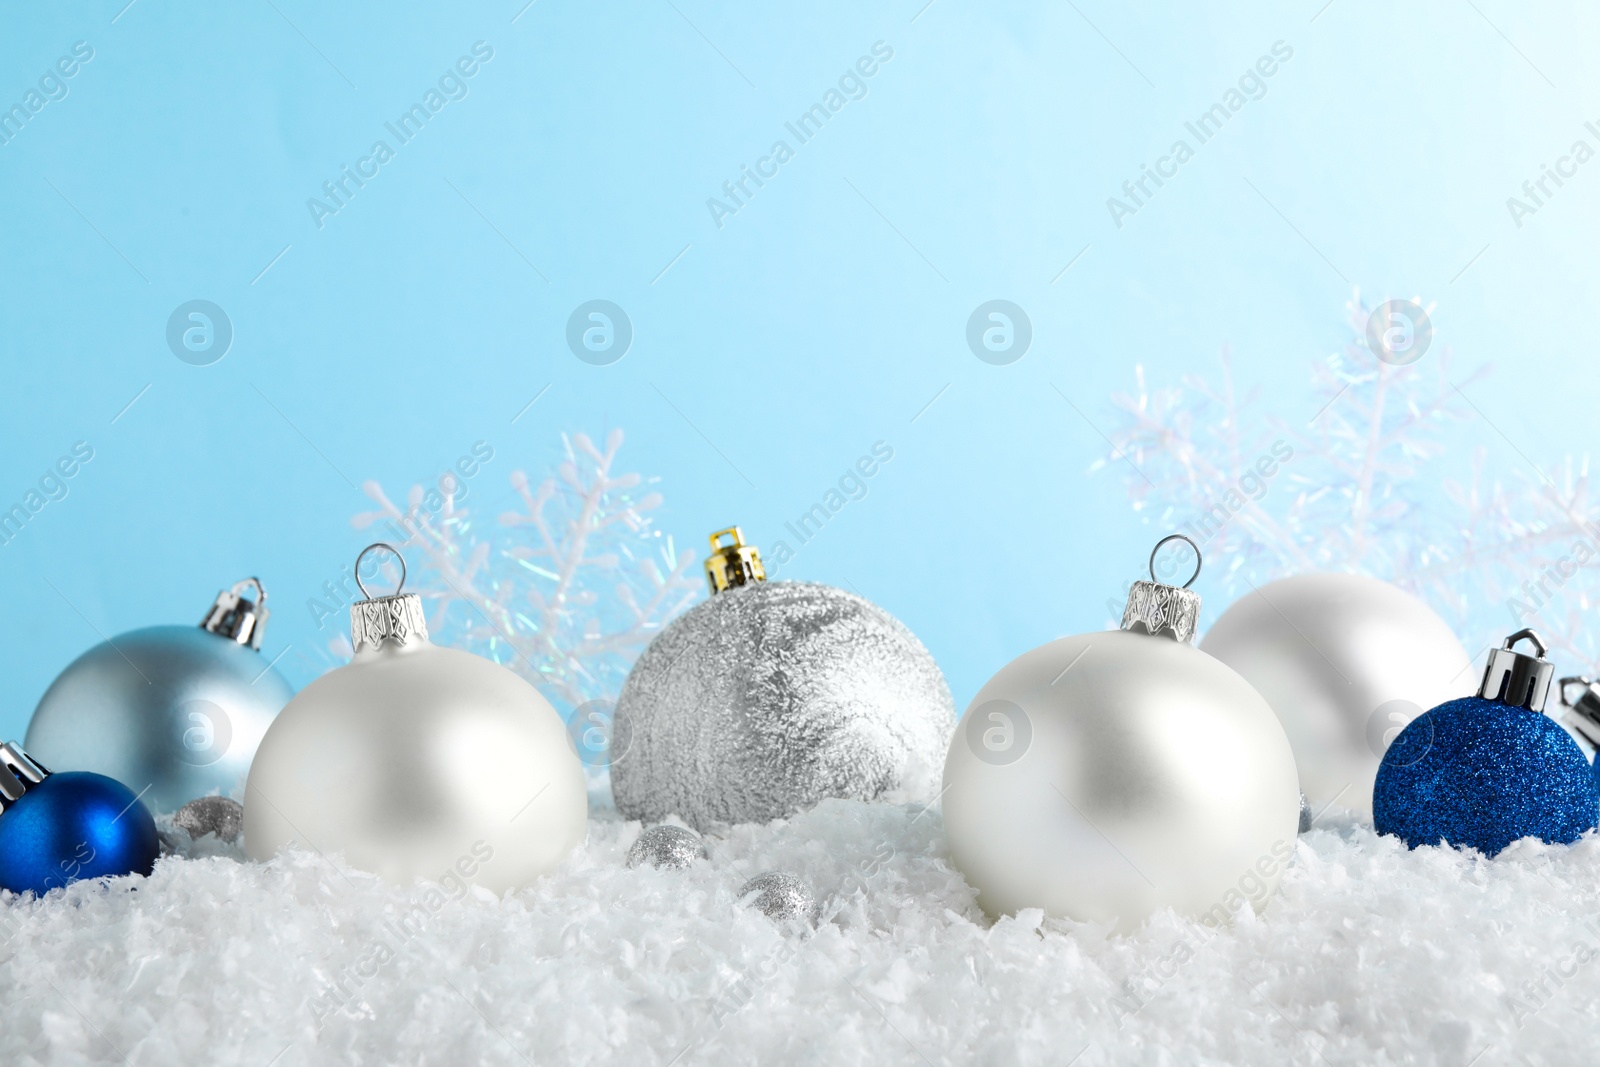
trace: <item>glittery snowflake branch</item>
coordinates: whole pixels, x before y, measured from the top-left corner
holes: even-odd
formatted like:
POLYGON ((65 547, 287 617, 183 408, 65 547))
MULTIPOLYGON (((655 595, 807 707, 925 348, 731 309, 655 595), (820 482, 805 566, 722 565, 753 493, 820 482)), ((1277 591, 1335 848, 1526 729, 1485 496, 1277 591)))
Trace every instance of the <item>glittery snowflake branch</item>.
POLYGON ((1483 417, 1462 390, 1488 372, 1488 367, 1456 379, 1448 348, 1407 367, 1380 360, 1366 345, 1366 327, 1373 310, 1356 294, 1344 309, 1353 338, 1341 351, 1311 362, 1309 418, 1264 411, 1255 390, 1239 393, 1229 352, 1222 351, 1219 383, 1188 375, 1176 387, 1150 389, 1139 367, 1136 393, 1111 397, 1121 414, 1111 453, 1095 467, 1122 465, 1135 510, 1155 509, 1167 528, 1183 530, 1200 543, 1228 596, 1285 574, 1319 569, 1370 573, 1423 596, 1470 641, 1534 625, 1562 657, 1594 668, 1600 659, 1600 639, 1585 622, 1600 571, 1600 510, 1590 493, 1587 462, 1567 459, 1553 476, 1498 478, 1488 468, 1486 449, 1471 447, 1471 435, 1484 433, 1483 417), (1465 480, 1451 477, 1453 455, 1472 456, 1465 480))
MULTIPOLYGON (((1315 539, 1319 567, 1363 566, 1393 575, 1396 581, 1430 559, 1441 531, 1436 521, 1437 510, 1416 493, 1403 491, 1427 464, 1447 453, 1450 427, 1472 418, 1471 406, 1452 378, 1452 352, 1447 348, 1434 357, 1412 366, 1397 366, 1376 357, 1366 346, 1366 323, 1372 312, 1356 295, 1346 306, 1347 321, 1355 338, 1343 351, 1313 364, 1312 383, 1317 412, 1303 425, 1276 420, 1306 462, 1294 461, 1289 478, 1305 498, 1297 527, 1302 537, 1315 539)), ((1462 380, 1468 385, 1487 371, 1482 368, 1462 380)))
POLYGON ((1529 625, 1537 630, 1563 665, 1593 675, 1600 666, 1600 646, 1590 617, 1600 579, 1600 507, 1591 499, 1588 462, 1567 457, 1553 473, 1541 469, 1535 477, 1519 472, 1510 488, 1488 476, 1484 449, 1475 454, 1472 480, 1464 485, 1449 481, 1445 488, 1451 500, 1465 516, 1457 554, 1416 572, 1418 583, 1462 608, 1461 586, 1482 590, 1483 599, 1500 608, 1498 619, 1507 632, 1529 625))
POLYGON ((449 495, 434 514, 423 507, 423 487, 412 487, 403 512, 371 481, 363 487, 378 509, 355 516, 352 523, 361 529, 383 520, 408 532, 406 545, 424 556, 411 587, 429 603, 429 624, 436 640, 479 653, 526 676, 566 710, 593 700, 614 700, 631 663, 664 623, 693 602, 701 585, 690 576, 696 561, 653 528, 649 514, 664 502, 658 492, 640 492, 649 481, 635 473, 612 474, 624 434, 613 429, 601 451, 585 434, 562 435, 564 458, 537 485, 520 469, 509 478, 522 509, 501 514, 494 528, 479 530, 470 511, 449 495))
MULTIPOLYGON (((1174 527, 1208 511, 1234 491, 1262 454, 1269 452, 1273 438, 1270 424, 1252 415, 1257 402, 1254 390, 1240 398, 1234 388, 1231 354, 1225 347, 1221 355, 1222 386, 1216 389, 1201 377, 1184 376, 1181 388, 1147 389, 1143 367, 1136 367, 1137 394, 1115 394, 1112 399, 1125 415, 1125 426, 1113 435, 1114 455, 1132 467, 1127 480, 1136 510, 1159 506, 1162 524, 1174 527)), ((1228 574, 1252 565, 1267 566, 1268 546, 1304 565, 1312 565, 1277 517, 1258 500, 1244 496, 1216 537, 1197 538, 1209 556, 1225 558, 1228 574)), ((1094 466, 1106 466, 1116 460, 1105 459, 1094 466)))

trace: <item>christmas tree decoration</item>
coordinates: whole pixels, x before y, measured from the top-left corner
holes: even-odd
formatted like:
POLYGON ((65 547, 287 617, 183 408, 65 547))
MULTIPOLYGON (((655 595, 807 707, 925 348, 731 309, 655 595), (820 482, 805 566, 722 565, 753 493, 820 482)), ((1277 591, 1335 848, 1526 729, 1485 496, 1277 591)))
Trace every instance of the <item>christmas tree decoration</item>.
POLYGON ((404 593, 404 560, 396 594, 359 600, 351 608, 352 661, 315 681, 291 701, 266 734, 248 777, 244 803, 244 838, 249 856, 264 861, 288 846, 343 854, 351 864, 403 884, 452 872, 496 893, 526 885, 554 868, 586 835, 587 799, 583 771, 558 715, 538 692, 512 672, 477 656, 430 643, 419 597, 404 593))
MULTIPOLYGON (((491 495, 465 480, 488 470, 496 451, 485 444, 444 474, 436 486, 414 485, 403 500, 391 500, 379 484, 368 480, 362 488, 377 507, 353 517, 357 529, 379 526, 397 543, 421 555, 414 584, 427 610, 428 627, 438 640, 505 666, 539 687, 563 714, 592 701, 613 702, 634 660, 667 621, 695 601, 700 584, 694 573, 696 560, 655 527, 651 515, 665 502, 653 478, 625 470, 618 459, 625 435, 617 428, 598 441, 583 433, 562 434, 560 456, 544 473, 514 470, 508 475, 516 506, 496 514, 477 511, 470 494, 491 495)), ((317 610, 333 612, 332 599, 317 610)))
POLYGON ((1569 709, 1565 719, 1586 755, 1598 781, 1600 781, 1600 683, 1588 677, 1566 677, 1558 682, 1561 703, 1569 709), (1574 686, 1580 687, 1580 695, 1574 700, 1569 697, 1569 689, 1574 686))
POLYGON ((187 803, 173 815, 173 824, 188 833, 191 839, 197 839, 209 833, 215 833, 221 841, 234 842, 242 832, 243 818, 243 807, 239 802, 227 797, 209 796, 195 799, 187 803))
POLYGON ((626 867, 635 868, 645 863, 655 868, 684 869, 696 861, 708 858, 707 850, 701 838, 692 831, 668 823, 645 828, 630 848, 626 860, 626 867))
MULTIPOLYGON (((1303 365, 1311 385, 1299 406, 1306 418, 1283 420, 1283 398, 1240 379, 1225 346, 1216 375, 1186 374, 1172 385, 1151 384, 1140 367, 1134 392, 1111 396, 1123 417, 1109 433, 1110 449, 1095 466, 1121 472, 1135 508, 1179 521, 1214 556, 1229 560, 1214 587, 1232 599, 1282 576, 1315 572, 1360 572, 1384 580, 1425 601, 1459 634, 1499 632, 1508 609, 1521 626, 1536 626, 1556 657, 1600 672, 1600 628, 1592 625, 1600 595, 1600 507, 1587 454, 1529 457, 1498 447, 1474 396, 1493 368, 1464 366, 1437 342, 1419 362, 1398 366, 1373 347, 1369 328, 1395 301, 1367 300, 1357 290, 1344 307, 1349 342, 1340 350, 1310 354, 1303 365)), ((1431 303, 1413 298, 1414 315, 1432 314, 1431 303)), ((1474 675, 1470 671, 1453 691, 1462 692, 1474 675)))
POLYGON ((978 892, 979 905, 996 917, 1030 907, 1079 921, 1110 921, 1126 931, 1163 906, 1190 916, 1229 914, 1248 901, 1259 909, 1275 887, 1295 847, 1301 797, 1292 750, 1270 706, 1237 672, 1190 645, 1201 605, 1186 586, 1134 581, 1119 630, 1062 638, 1023 654, 1000 670, 976 695, 949 749, 944 773, 943 820, 952 858, 978 892))
POLYGON ((266 727, 294 694, 289 684, 260 653, 268 613, 264 586, 253 576, 220 593, 198 627, 158 626, 125 633, 87 650, 59 675, 41 699, 25 734, 26 748, 54 768, 97 772, 132 786, 155 811, 170 812, 197 796, 238 793, 266 727), (257 597, 245 595, 252 585, 257 597))
POLYGON ((1589 762, 1569 734, 1543 712, 1554 672, 1541 637, 1526 628, 1508 637, 1499 649, 1491 650, 1478 695, 1448 701, 1416 718, 1391 744, 1378 771, 1373 798, 1374 825, 1379 833, 1400 836, 1410 848, 1443 843, 1493 856, 1514 841, 1531 835, 1549 843, 1571 843, 1600 822, 1600 794, 1589 762), (1514 646, 1525 639, 1535 648, 1535 656, 1514 651, 1514 646))
POLYGON ((706 570, 712 596, 669 624, 644 652, 627 678, 615 707, 611 783, 618 810, 626 818, 653 822, 674 813, 701 830, 720 823, 763 822, 793 814, 829 797, 870 800, 894 790, 928 801, 936 794, 939 761, 954 721, 953 701, 942 673, 917 638, 887 612, 858 596, 823 584, 767 580, 759 553, 735 527, 713 534, 706 570))
POLYGON ((1418 599, 1388 583, 1356 574, 1318 574, 1293 576, 1262 585, 1231 604, 1200 641, 1200 649, 1233 668, 1263 696, 1276 712, 1294 751, 1304 792, 1315 809, 1339 804, 1369 819, 1373 780, 1386 746, 1416 715, 1460 692, 1470 675, 1472 661, 1446 623, 1418 599))
POLYGON ((133 792, 121 783, 100 774, 80 771, 53 773, 27 755, 22 747, 13 742, 0 746, 0 888, 19 894, 30 892, 39 895, 78 880, 150 874, 161 849, 153 817, 133 792))
POLYGON ((749 880, 738 890, 737 897, 742 905, 754 907, 775 922, 784 923, 796 920, 815 921, 817 907, 814 895, 809 886, 798 877, 786 872, 773 871, 760 874, 749 880))

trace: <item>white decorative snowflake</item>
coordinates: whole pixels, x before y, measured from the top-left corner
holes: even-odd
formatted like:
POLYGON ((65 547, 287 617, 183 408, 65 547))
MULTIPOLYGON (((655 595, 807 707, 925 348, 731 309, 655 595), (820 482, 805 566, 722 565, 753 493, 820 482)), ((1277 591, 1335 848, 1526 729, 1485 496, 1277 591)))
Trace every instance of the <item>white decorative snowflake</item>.
POLYGON ((353 525, 364 529, 382 520, 411 534, 404 544, 413 577, 406 588, 423 596, 434 641, 475 652, 514 670, 539 687, 564 713, 591 700, 614 701, 634 659, 664 623, 692 603, 701 589, 693 554, 678 551, 671 540, 653 528, 648 514, 663 503, 659 492, 644 490, 652 481, 634 473, 613 473, 624 433, 612 430, 602 451, 583 433, 562 436, 564 457, 536 484, 520 469, 509 480, 521 508, 503 513, 493 525, 484 524, 450 495, 436 511, 424 506, 424 487, 412 486, 403 510, 372 480, 363 487, 378 509, 354 516, 353 525))
POLYGON ((1342 351, 1311 362, 1311 393, 1303 416, 1291 419, 1263 410, 1253 389, 1239 394, 1229 353, 1223 350, 1219 383, 1187 375, 1178 386, 1150 390, 1139 367, 1136 393, 1111 397, 1122 414, 1111 454, 1094 465, 1121 467, 1136 509, 1153 509, 1164 527, 1182 531, 1202 544, 1210 573, 1230 598, 1279 576, 1316 570, 1353 571, 1388 580, 1424 598, 1453 625, 1470 647, 1530 625, 1544 636, 1558 660, 1593 671, 1600 662, 1600 628, 1585 622, 1600 589, 1600 510, 1590 494, 1587 459, 1534 468, 1496 439, 1496 464, 1483 441, 1501 436, 1464 391, 1489 369, 1457 377, 1448 348, 1405 367, 1378 359, 1366 344, 1366 326, 1372 310, 1356 294, 1345 308, 1353 339, 1342 351), (1470 468, 1453 470, 1451 456, 1471 456, 1470 468))

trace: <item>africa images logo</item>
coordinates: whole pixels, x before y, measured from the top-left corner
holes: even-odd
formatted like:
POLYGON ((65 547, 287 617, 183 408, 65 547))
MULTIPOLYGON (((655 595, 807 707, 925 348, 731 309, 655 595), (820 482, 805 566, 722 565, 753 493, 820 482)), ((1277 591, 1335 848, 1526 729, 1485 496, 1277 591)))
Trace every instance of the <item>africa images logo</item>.
POLYGON ((794 120, 784 122, 784 128, 795 142, 792 146, 786 138, 775 139, 767 153, 756 159, 753 165, 741 164, 738 176, 723 182, 721 197, 714 196, 707 199, 706 206, 712 222, 719 230, 724 227, 726 219, 740 212, 769 181, 777 177, 781 167, 795 158, 797 149, 816 137, 833 117, 843 111, 849 102, 863 100, 869 93, 867 80, 875 76, 895 55, 894 49, 882 39, 871 45, 871 55, 862 55, 837 78, 836 86, 826 89, 820 99, 801 112, 794 120))
POLYGON ((579 305, 570 315, 566 327, 566 338, 569 349, 583 362, 597 366, 606 366, 617 362, 625 356, 631 345, 633 334, 631 320, 623 309, 613 302, 596 298, 579 305))
POLYGON ((421 100, 412 104, 393 121, 383 125, 395 141, 393 146, 385 139, 376 140, 370 147, 368 154, 357 159, 353 168, 348 164, 342 164, 338 176, 322 183, 323 198, 314 196, 307 199, 306 207, 317 229, 324 229, 327 219, 340 213, 366 184, 379 175, 381 168, 396 157, 398 150, 419 135, 433 116, 443 111, 448 103, 464 100, 469 94, 468 80, 476 76, 485 64, 494 59, 494 48, 480 39, 471 46, 471 56, 462 55, 422 95, 421 100))
POLYGON ((9 144, 35 116, 42 112, 48 104, 66 99, 70 91, 69 81, 96 56, 93 47, 81 39, 73 44, 70 55, 63 55, 37 79, 37 88, 31 87, 24 92, 19 102, 7 108, 0 104, 0 145, 9 144))
POLYGON ((1262 99, 1268 92, 1267 80, 1295 55, 1293 48, 1281 39, 1271 45, 1270 55, 1263 55, 1237 79, 1236 85, 1226 89, 1220 99, 1183 126, 1195 144, 1181 137, 1174 140, 1167 154, 1156 158, 1154 169, 1142 162, 1140 176, 1124 181, 1121 190, 1126 199, 1107 197, 1106 206, 1111 220, 1119 230, 1124 227, 1124 219, 1137 214, 1167 182, 1177 177, 1182 166, 1195 157, 1197 147, 1205 144, 1219 134, 1227 122, 1250 102, 1262 99))
POLYGON ((193 699, 179 705, 175 726, 178 732, 178 753, 181 761, 192 766, 204 767, 215 763, 226 755, 230 747, 233 733, 230 718, 224 709, 209 700, 193 699))
POLYGON ((1017 762, 1028 752, 1032 738, 1031 719, 1022 707, 1006 699, 992 699, 972 710, 964 717, 963 729, 966 742, 971 752, 980 760, 993 766, 1004 766, 1017 762))
POLYGON ((1021 359, 1030 347, 1033 334, 1031 321, 1023 309, 1011 301, 997 299, 988 301, 978 306, 969 317, 966 329, 966 337, 969 348, 981 361, 998 366, 1008 365, 1021 359))
POLYGON ((75 477, 95 456, 95 449, 85 439, 73 443, 69 454, 63 454, 50 466, 46 468, 34 486, 27 488, 20 501, 7 508, 0 502, 0 546, 9 545, 29 522, 50 503, 65 500, 70 491, 69 480, 75 477))
POLYGON ((174 309, 167 322, 165 334, 169 349, 183 362, 196 366, 208 366, 221 360, 229 351, 233 337, 233 329, 230 318, 220 306, 208 300, 197 299, 185 302, 174 309))
POLYGON ((597 768, 609 767, 619 763, 626 754, 626 746, 619 746, 616 736, 615 702, 604 699, 593 699, 576 707, 566 722, 568 740, 572 749, 586 766, 597 768))
POLYGON ((1430 346, 1433 333, 1432 323, 1425 308, 1416 300, 1389 299, 1374 310, 1369 318, 1366 333, 1369 349, 1383 362, 1397 366, 1407 366, 1421 359, 1430 346))

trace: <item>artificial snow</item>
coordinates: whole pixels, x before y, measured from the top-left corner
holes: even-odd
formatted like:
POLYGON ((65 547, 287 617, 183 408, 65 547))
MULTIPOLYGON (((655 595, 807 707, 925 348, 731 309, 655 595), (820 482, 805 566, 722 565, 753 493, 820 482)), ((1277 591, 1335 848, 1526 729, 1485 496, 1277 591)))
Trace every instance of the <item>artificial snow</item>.
POLYGON ((686 870, 627 869, 623 860, 640 827, 596 806, 588 840, 552 878, 502 899, 455 884, 396 887, 311 852, 253 865, 235 847, 163 826, 178 845, 149 878, 70 886, 44 899, 0 899, 0 983, 6 1008, 0 1060, 8 1064, 619 1064, 799 1063, 842 1064, 1473 1064, 1588 1062, 1600 1028, 1600 843, 1593 834, 1568 849, 1521 841, 1493 860, 1434 847, 1411 851, 1345 816, 1329 815, 1299 840, 1294 864, 1265 911, 1218 930, 1162 913, 1131 937, 1030 912, 994 923, 984 918, 942 843, 938 812, 912 805, 831 801, 786 821, 729 828, 707 840, 711 858, 686 870), (819 925, 781 928, 735 898, 745 880, 768 869, 796 873, 822 904, 819 925))

